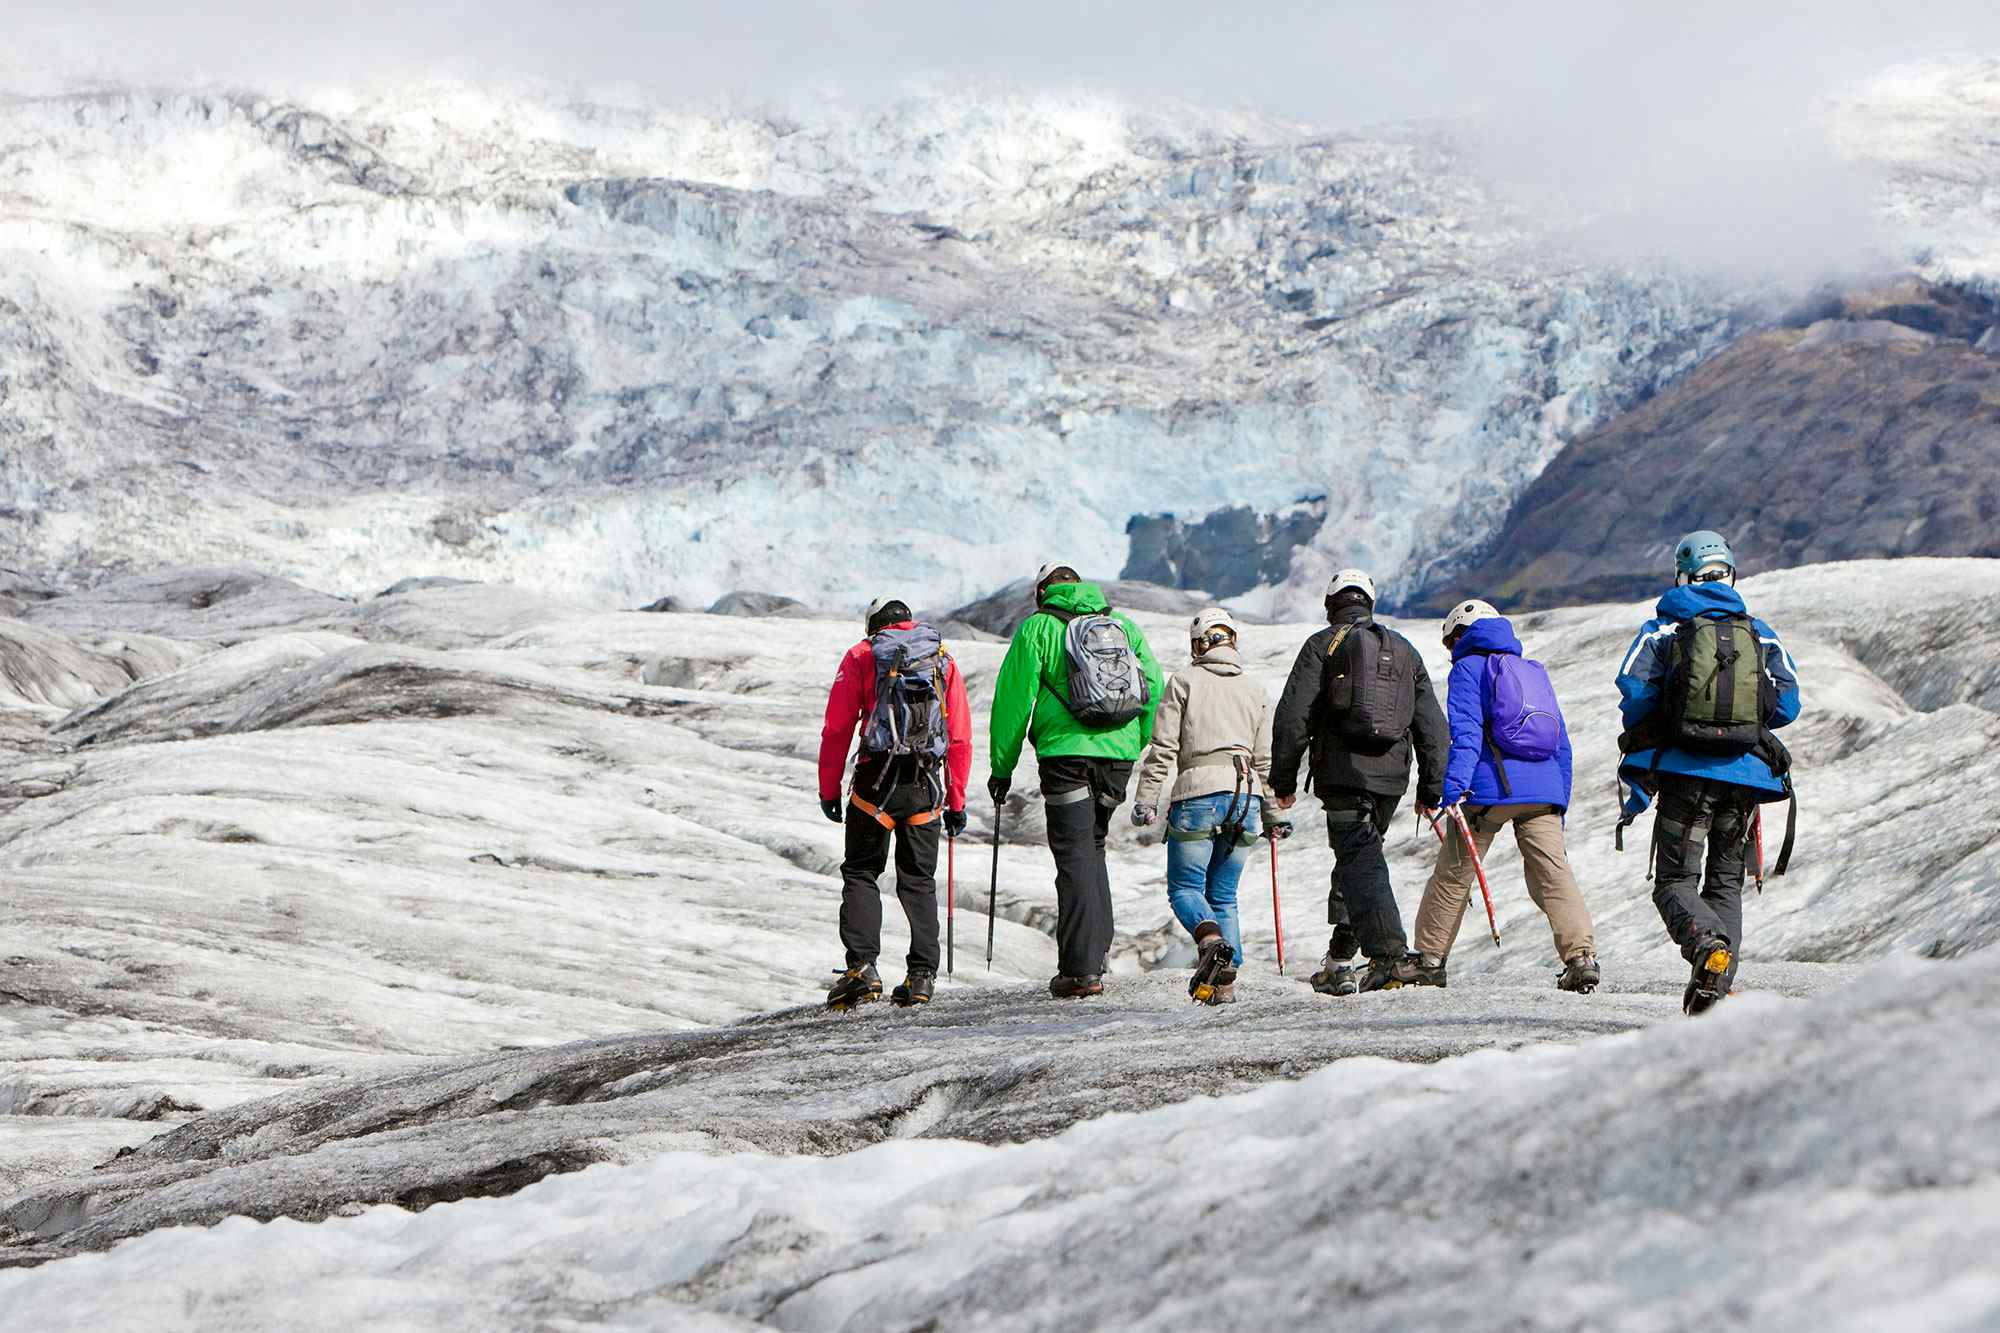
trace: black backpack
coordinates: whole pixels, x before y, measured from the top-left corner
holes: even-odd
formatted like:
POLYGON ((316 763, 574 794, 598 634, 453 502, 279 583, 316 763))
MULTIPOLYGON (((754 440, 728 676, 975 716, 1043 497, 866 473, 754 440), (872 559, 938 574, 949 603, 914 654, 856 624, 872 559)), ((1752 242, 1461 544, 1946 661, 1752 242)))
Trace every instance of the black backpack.
POLYGON ((1328 645, 1322 679, 1321 729, 1354 753, 1371 756, 1385 755, 1408 735, 1415 713, 1414 652, 1401 637, 1372 622, 1340 625, 1328 645))

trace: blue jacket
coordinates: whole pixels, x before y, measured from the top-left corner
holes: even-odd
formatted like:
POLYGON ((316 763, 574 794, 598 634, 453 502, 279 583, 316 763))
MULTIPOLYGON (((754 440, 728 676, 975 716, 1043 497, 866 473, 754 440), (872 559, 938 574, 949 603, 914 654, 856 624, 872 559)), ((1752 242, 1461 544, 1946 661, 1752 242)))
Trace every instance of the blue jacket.
POLYGON ((1442 799, 1448 805, 1463 797, 1473 805, 1548 804, 1566 811, 1571 795, 1572 753, 1565 722, 1557 754, 1539 762, 1505 756, 1504 763, 1512 793, 1503 793, 1492 747, 1486 743, 1486 683, 1489 656, 1496 654, 1522 655, 1523 647, 1506 618, 1489 617, 1470 624, 1453 647, 1453 663, 1448 680, 1447 710, 1451 739, 1442 799))
MULTIPOLYGON (((1666 671, 1665 645, 1679 625, 1704 614, 1744 614, 1747 608, 1735 588, 1722 582, 1677 586, 1659 599, 1656 617, 1645 624, 1627 652, 1617 678, 1624 725, 1628 730, 1650 715, 1657 706, 1666 671)), ((1668 747, 1659 757, 1658 771, 1720 781, 1781 795, 1785 786, 1758 755, 1717 756, 1668 747)), ((1769 725, 1774 729, 1790 724, 1800 714, 1801 700, 1796 664, 1775 633, 1762 619, 1753 621, 1762 648, 1763 668, 1778 689, 1777 713, 1769 725)), ((1652 795, 1640 788, 1654 762, 1654 751, 1648 748, 1623 757, 1618 776, 1633 789, 1625 803, 1626 814, 1644 811, 1652 795)))

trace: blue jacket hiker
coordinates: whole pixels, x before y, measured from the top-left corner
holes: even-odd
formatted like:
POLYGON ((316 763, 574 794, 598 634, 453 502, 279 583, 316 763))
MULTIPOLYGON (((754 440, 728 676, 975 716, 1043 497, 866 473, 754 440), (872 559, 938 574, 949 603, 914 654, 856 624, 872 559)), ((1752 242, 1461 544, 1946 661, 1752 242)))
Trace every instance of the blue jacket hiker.
MULTIPOLYGON (((1558 711, 1554 720, 1558 731, 1555 753, 1546 758, 1502 757, 1485 736, 1497 656, 1523 657, 1523 648, 1509 621, 1495 612, 1464 625, 1451 647, 1453 662, 1447 685, 1447 715, 1451 736, 1443 796, 1446 806, 1465 800, 1475 805, 1540 804, 1564 813, 1570 804, 1572 761, 1571 739, 1558 711)), ((1463 604, 1490 610, 1484 602, 1463 604)))
MULTIPOLYGON (((1566 858, 1564 819, 1571 796, 1572 751, 1568 731, 1548 675, 1539 663, 1527 660, 1510 623, 1485 601, 1469 600, 1456 605, 1443 622, 1443 640, 1453 654, 1445 704, 1451 739, 1442 797, 1447 808, 1457 806, 1482 860, 1502 828, 1511 827, 1521 854, 1529 895, 1550 921, 1557 958, 1564 964, 1557 985, 1570 992, 1591 993, 1600 982, 1591 919, 1566 858)), ((1456 818, 1448 814, 1440 826, 1445 835, 1439 861, 1425 889, 1414 929, 1420 984, 1444 985, 1445 964, 1469 902, 1475 871, 1456 818)))
MULTIPOLYGON (((1682 1004, 1688 1014, 1703 1012, 1730 991, 1742 945, 1742 886, 1753 841, 1761 845, 1761 804, 1791 799, 1790 756, 1773 732, 1798 718, 1802 704, 1796 664, 1770 625, 1752 616, 1735 586, 1737 562, 1725 538, 1703 530, 1684 537, 1676 548, 1676 586, 1664 595, 1625 655, 1617 679, 1625 728, 1619 777, 1625 793, 1621 828, 1658 799, 1652 854, 1658 868, 1653 898, 1671 937, 1694 968, 1682 1004)), ((1791 819, 1775 873, 1783 873, 1791 855, 1791 819)))

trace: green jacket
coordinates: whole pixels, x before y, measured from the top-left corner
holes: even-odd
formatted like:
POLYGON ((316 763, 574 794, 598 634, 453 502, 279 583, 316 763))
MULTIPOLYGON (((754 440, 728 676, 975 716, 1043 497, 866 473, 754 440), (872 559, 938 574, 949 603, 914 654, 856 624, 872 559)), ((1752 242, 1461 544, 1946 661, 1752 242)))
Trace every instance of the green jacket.
MULTIPOLYGON (((1065 621, 1038 610, 1017 629, 996 681, 991 708, 989 752, 994 776, 1010 778, 1021 755, 1024 739, 1032 743, 1038 757, 1074 756, 1137 761, 1150 741, 1155 713, 1163 694, 1163 675, 1139 626, 1121 613, 1110 613, 1124 628, 1149 684, 1148 702, 1141 716, 1117 728, 1088 729, 1073 718, 1068 708, 1067 658, 1064 646, 1065 621)), ((1096 584, 1059 584, 1049 589, 1043 604, 1078 615, 1108 611, 1108 604, 1096 584)))

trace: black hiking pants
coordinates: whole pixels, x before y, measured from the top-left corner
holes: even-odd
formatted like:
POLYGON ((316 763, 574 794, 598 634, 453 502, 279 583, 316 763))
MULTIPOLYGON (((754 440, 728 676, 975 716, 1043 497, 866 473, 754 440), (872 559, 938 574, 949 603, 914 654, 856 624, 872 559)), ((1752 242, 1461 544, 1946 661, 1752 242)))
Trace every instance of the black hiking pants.
POLYGON ((1407 938, 1391 885, 1383 840, 1401 802, 1401 796, 1382 796, 1359 789, 1331 788, 1319 792, 1326 813, 1329 843, 1336 856, 1328 902, 1328 922, 1334 927, 1332 950, 1336 962, 1352 959, 1357 947, 1370 958, 1398 959, 1408 952, 1407 938))
POLYGON ((1054 860, 1058 909, 1056 927, 1059 972, 1066 976, 1096 976, 1104 973, 1113 937, 1113 912, 1104 850, 1113 813, 1124 802, 1134 764, 1122 761, 1064 756, 1037 760, 1045 808, 1048 841, 1054 860))
POLYGON ((1656 877, 1653 900, 1674 942, 1691 962, 1694 946, 1712 936, 1721 936, 1731 946, 1732 962, 1724 984, 1732 982, 1737 968, 1734 958, 1742 943, 1742 897, 1752 819, 1759 793, 1734 784, 1671 774, 1660 774, 1654 838, 1656 877))
POLYGON ((845 813, 845 858, 842 865, 843 892, 839 923, 848 968, 876 963, 881 947, 882 903, 878 880, 886 868, 892 837, 895 845, 896 893, 907 918, 911 937, 907 969, 937 974, 941 964, 935 878, 943 825, 936 819, 920 824, 905 823, 910 817, 932 813, 937 803, 934 791, 924 782, 907 782, 895 787, 879 805, 885 815, 898 822, 893 832, 850 802, 845 813))

